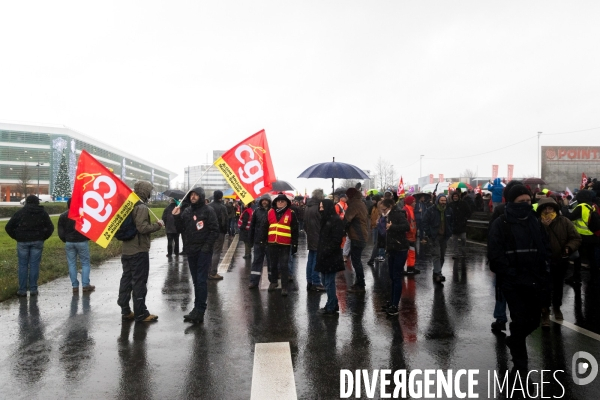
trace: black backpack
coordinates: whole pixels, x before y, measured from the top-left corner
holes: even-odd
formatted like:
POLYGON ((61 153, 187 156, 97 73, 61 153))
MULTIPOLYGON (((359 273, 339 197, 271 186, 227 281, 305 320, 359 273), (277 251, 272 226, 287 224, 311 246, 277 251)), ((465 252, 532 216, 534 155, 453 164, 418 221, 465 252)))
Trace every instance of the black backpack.
MULTIPOLYGON (((133 209, 125 219, 115 234, 115 239, 122 241, 128 241, 133 239, 138 233, 138 231, 133 218, 133 209)), ((134 207, 134 210, 137 205, 137 203, 134 207)))

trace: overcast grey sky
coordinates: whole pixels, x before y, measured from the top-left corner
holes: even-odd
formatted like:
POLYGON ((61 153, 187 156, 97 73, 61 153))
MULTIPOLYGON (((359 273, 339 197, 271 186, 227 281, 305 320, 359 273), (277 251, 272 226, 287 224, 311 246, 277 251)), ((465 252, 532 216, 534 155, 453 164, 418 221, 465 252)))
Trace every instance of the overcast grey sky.
POLYGON ((597 128, 578 133, 541 137, 541 145, 598 145, 600 93, 600 2, 596 1, 279 1, 0 1, 0 66, 0 120, 62 124, 178 172, 182 181, 184 166, 204 163, 213 149, 226 149, 261 129, 266 129, 277 177, 292 182, 299 191, 330 186, 330 181, 295 178, 308 166, 333 158, 373 170, 380 156, 408 181, 415 183, 419 174, 419 155, 424 153, 423 174, 455 176, 467 168, 489 177, 492 164, 500 164, 500 175, 506 175, 506 164, 515 164, 515 176, 537 175, 537 137, 538 130, 546 134, 597 128), (483 155, 473 156, 524 140, 521 144, 483 155))

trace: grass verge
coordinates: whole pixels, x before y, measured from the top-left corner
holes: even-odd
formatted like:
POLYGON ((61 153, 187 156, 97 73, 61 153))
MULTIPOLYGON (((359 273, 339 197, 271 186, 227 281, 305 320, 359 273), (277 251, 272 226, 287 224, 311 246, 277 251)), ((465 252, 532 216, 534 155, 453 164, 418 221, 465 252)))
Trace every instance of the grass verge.
MULTIPOLYGON (((8 221, 0 221, 0 302, 16 295, 18 288, 18 261, 16 247, 16 242, 8 236, 5 231, 5 226, 8 221)), ((54 279, 68 275, 68 269, 64 244, 58 237, 58 231, 57 227, 58 217, 51 217, 55 230, 53 234, 44 244, 38 284, 42 284, 50 281, 54 279)), ((105 250, 94 242, 90 242, 90 254, 92 269, 96 267, 104 261, 121 254, 121 242, 114 238, 105 250)), ((165 236, 165 229, 161 230, 152 234, 153 239, 158 237, 165 236)), ((152 208, 151 210, 160 217, 164 209, 152 208)), ((151 213, 151 218, 152 222, 157 221, 151 213)))

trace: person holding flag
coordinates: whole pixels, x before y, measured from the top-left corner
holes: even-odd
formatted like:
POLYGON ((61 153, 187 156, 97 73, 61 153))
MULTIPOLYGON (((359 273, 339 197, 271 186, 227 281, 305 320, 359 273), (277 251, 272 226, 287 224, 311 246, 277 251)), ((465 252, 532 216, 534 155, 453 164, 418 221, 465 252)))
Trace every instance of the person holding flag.
POLYGON ((193 311, 184 316, 184 320, 201 323, 204 321, 204 317, 207 306, 207 283, 214 245, 219 236, 219 223, 215 212, 213 208, 205 204, 205 190, 201 187, 194 187, 186 196, 191 204, 182 214, 180 208, 176 207, 173 212, 177 226, 183 231, 187 241, 188 264, 194 287, 195 298, 193 311))
POLYGON ((152 224, 150 220, 149 210, 145 203, 147 202, 153 189, 153 185, 147 181, 137 181, 134 186, 134 192, 140 199, 131 212, 137 233, 132 239, 123 241, 121 258, 123 271, 119 288, 118 304, 122 310, 121 314, 124 320, 131 320, 135 318, 136 321, 150 322, 158 320, 158 315, 150 314, 146 307, 145 300, 147 292, 147 282, 149 274, 149 251, 151 244, 151 233, 158 231, 165 225, 161 219, 152 224), (133 291, 133 311, 129 307, 133 291))

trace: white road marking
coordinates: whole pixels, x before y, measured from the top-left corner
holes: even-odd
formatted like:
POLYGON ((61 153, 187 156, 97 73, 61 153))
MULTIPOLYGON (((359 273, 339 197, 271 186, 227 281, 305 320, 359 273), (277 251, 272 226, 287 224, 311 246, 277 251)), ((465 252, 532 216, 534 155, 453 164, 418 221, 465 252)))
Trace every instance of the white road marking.
POLYGON ((297 398, 294 374, 289 343, 290 342, 278 342, 274 343, 255 343, 255 349, 251 393, 251 400, 296 400, 297 398))
MULTIPOLYGON (((218 272, 221 273, 227 273, 232 260, 239 241, 239 235, 235 235, 226 253, 218 267, 218 272)), ((224 239, 227 240, 229 239, 224 239)))
POLYGON ((551 320, 556 323, 564 326, 584 335, 589 337, 598 341, 600 341, 600 335, 580 327, 571 323, 567 321, 560 321, 556 320, 553 316, 549 316, 551 320))
POLYGON ((268 278, 268 268, 265 266, 263 266, 261 278, 260 283, 260 290, 267 290, 269 286, 270 282, 268 278))

